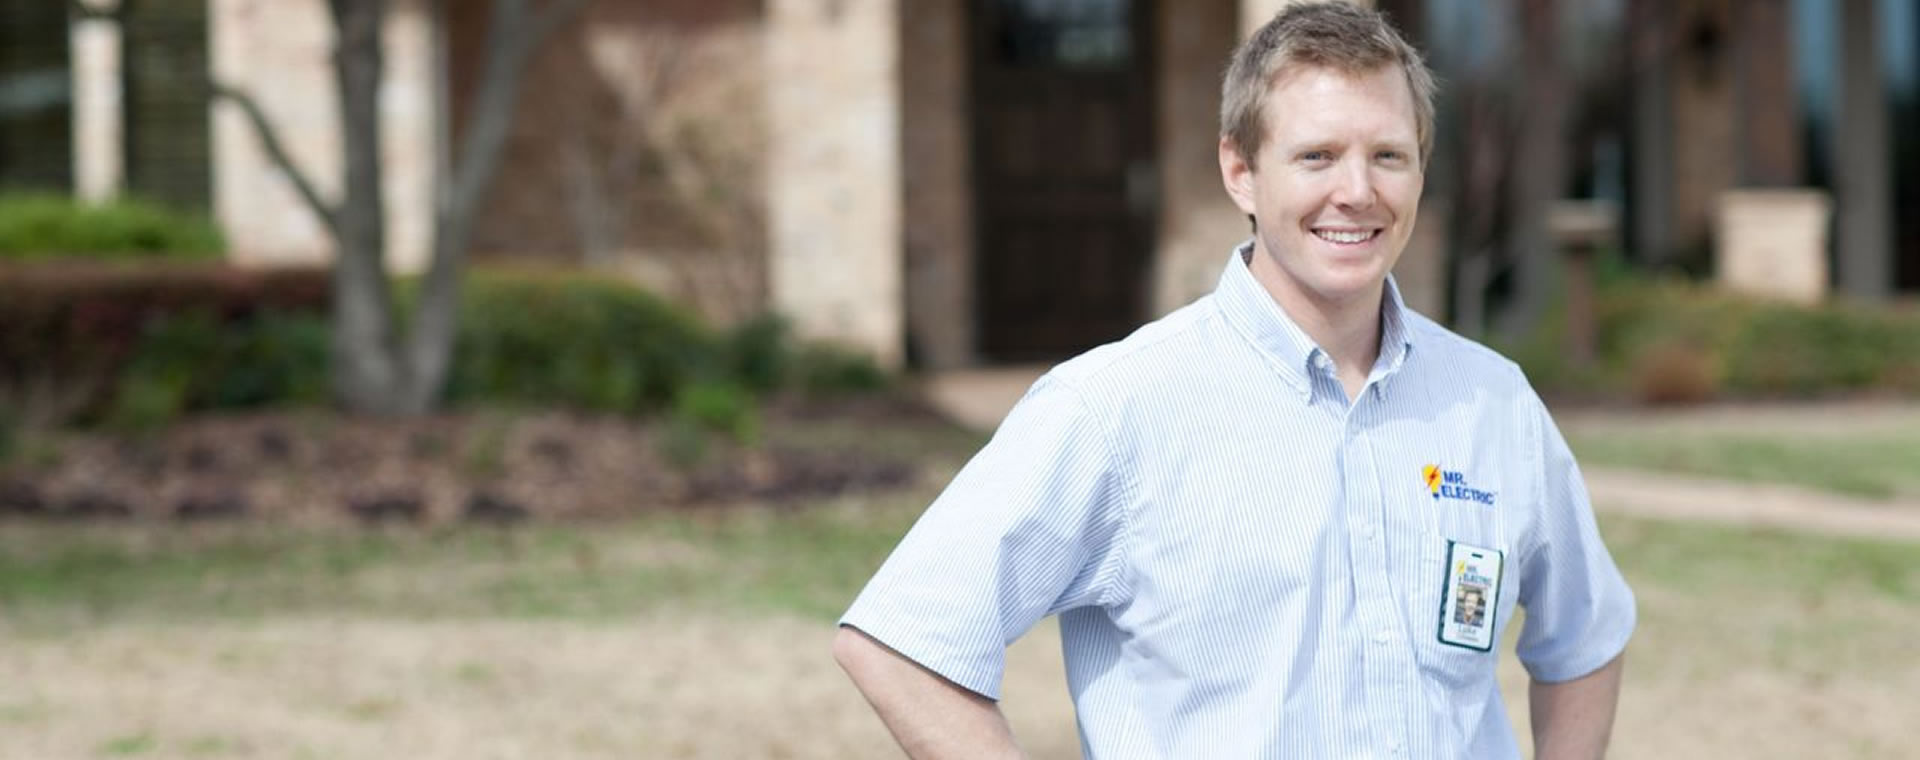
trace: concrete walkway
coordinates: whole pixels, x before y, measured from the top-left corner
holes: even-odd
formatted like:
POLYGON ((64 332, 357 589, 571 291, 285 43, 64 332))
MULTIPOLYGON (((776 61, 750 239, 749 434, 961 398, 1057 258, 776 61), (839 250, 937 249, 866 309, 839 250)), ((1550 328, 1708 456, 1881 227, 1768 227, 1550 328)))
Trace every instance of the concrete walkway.
MULTIPOLYGON (((1650 518, 1696 520, 1866 538, 1920 541, 1920 501, 1873 500, 1787 485, 1731 481, 1634 470, 1588 467, 1583 469, 1596 510, 1650 518)), ((1682 410, 1574 411, 1555 416, 1566 429, 1662 431, 1715 431, 1755 434, 1827 434, 1920 428, 1920 403, 1862 402, 1721 405, 1682 410)), ((990 432, 1047 367, 1019 366, 939 373, 921 378, 921 390, 934 405, 961 425, 990 432)))

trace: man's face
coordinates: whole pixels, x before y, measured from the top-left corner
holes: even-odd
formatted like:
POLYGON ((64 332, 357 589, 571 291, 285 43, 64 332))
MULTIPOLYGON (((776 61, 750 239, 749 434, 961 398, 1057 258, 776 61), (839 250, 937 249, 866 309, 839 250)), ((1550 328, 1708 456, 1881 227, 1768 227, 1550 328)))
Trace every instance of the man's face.
POLYGON ((1264 112, 1265 136, 1254 169, 1223 139, 1219 150, 1224 183, 1239 208, 1256 219, 1256 249, 1252 264, 1254 274, 1285 308, 1313 308, 1328 314, 1352 305, 1378 305, 1382 284, 1405 245, 1414 225, 1423 178, 1412 93, 1401 70, 1387 65, 1360 76, 1318 67, 1297 67, 1281 73, 1269 92, 1264 112))

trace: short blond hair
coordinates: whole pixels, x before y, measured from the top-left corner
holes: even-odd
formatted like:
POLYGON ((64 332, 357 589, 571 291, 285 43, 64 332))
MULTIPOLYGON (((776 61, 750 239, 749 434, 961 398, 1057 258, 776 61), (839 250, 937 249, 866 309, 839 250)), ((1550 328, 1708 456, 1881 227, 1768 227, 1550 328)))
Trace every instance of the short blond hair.
POLYGON ((1318 2, 1289 5, 1236 48, 1224 79, 1221 112, 1221 134, 1250 166, 1254 166, 1265 134, 1263 112, 1269 90, 1283 70, 1290 67, 1323 67, 1354 75, 1371 73, 1384 66, 1396 66, 1404 73, 1413 99, 1421 165, 1425 167, 1433 146, 1435 80, 1419 52, 1405 40, 1381 13, 1345 2, 1318 2))

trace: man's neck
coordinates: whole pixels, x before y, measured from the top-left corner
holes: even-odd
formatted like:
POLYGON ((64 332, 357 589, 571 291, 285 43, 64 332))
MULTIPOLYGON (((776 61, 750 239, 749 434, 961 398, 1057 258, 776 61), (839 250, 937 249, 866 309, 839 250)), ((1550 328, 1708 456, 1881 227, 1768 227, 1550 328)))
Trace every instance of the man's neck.
POLYGON ((1255 278, 1293 322, 1332 359, 1338 377, 1350 400, 1358 396, 1379 355, 1381 340, 1381 307, 1384 297, 1384 284, 1377 285, 1370 294, 1338 301, 1319 298, 1294 283, 1264 251, 1257 249, 1251 253, 1250 268, 1255 278))

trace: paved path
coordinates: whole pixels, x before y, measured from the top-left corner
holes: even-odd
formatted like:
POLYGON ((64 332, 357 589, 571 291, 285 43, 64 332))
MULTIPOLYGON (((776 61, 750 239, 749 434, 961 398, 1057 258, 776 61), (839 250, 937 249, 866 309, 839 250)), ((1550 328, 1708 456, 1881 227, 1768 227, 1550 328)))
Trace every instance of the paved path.
MULTIPOLYGON (((1700 520, 1860 537, 1920 541, 1920 502, 1871 500, 1793 486, 1733 481, 1613 468, 1584 468, 1593 502, 1600 511, 1654 518, 1700 520)), ((1573 410, 1556 416, 1563 428, 1599 431, 1608 429, 1714 431, 1735 433, 1826 434, 1920 428, 1920 403, 1871 401, 1828 403, 1730 404, 1682 410, 1573 410)), ((940 373, 922 378, 921 389, 933 403, 961 425, 991 431, 1046 368, 1037 365, 940 373)))

